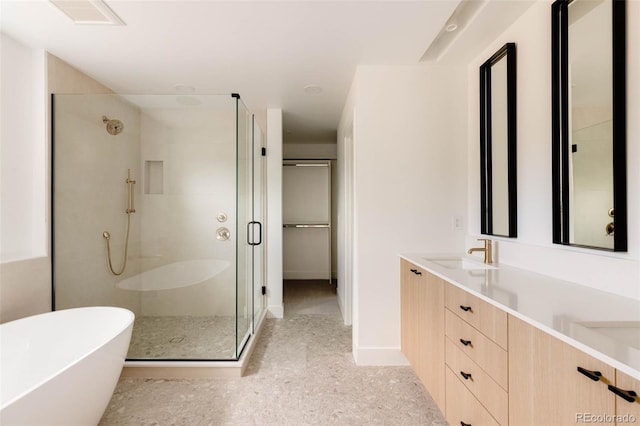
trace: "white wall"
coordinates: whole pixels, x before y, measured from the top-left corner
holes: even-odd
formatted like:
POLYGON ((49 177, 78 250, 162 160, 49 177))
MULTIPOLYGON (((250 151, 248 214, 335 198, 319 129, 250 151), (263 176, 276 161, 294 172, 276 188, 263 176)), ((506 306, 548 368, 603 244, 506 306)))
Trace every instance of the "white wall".
POLYGON ((1 54, 1 99, 0 108, 2 115, 0 122, 0 197, 2 201, 0 205, 0 228, 3 234, 0 243, 0 263, 45 256, 47 251, 44 180, 45 152, 44 146, 45 130, 45 53, 41 50, 32 50, 20 44, 4 34, 0 34, 1 54))
POLYGON ((337 159, 337 147, 335 142, 333 143, 324 143, 320 144, 314 143, 287 143, 283 145, 283 159, 337 159))
POLYGON ((479 108, 478 69, 480 64, 507 42, 515 42, 517 46, 517 103, 518 239, 498 239, 498 258, 500 262, 534 270, 552 276, 629 297, 640 299, 640 204, 640 121, 634 118, 640 116, 640 98, 634 94, 640 93, 640 81, 633 76, 640 75, 640 2, 634 1, 627 2, 627 188, 629 225, 628 236, 629 249, 627 253, 616 253, 552 245, 551 184, 551 20, 551 0, 537 2, 502 34, 488 45, 478 49, 478 56, 468 65, 468 169, 469 245, 475 245, 475 238, 480 233, 479 214, 479 186, 476 178, 479 174, 479 108))
POLYGON ((267 230, 266 234, 267 254, 267 308, 269 317, 281 318, 285 315, 282 300, 282 285, 283 275, 282 254, 283 250, 282 241, 282 153, 283 141, 282 110, 277 108, 268 108, 267 113, 267 174, 268 178, 267 195, 267 230))
POLYGON ((354 356, 358 365, 407 363, 400 351, 399 253, 415 251, 461 251, 465 232, 453 229, 452 217, 465 215, 466 209, 466 116, 465 112, 466 93, 464 67, 388 67, 360 66, 356 71, 354 107, 358 114, 354 117, 355 152, 354 161, 355 192, 354 199, 354 276, 353 290, 354 356))
MULTIPOLYGON (((19 261, 8 261, 0 264, 0 323, 51 310, 51 267, 49 254, 50 238, 49 227, 50 221, 50 93, 112 93, 109 89, 70 66, 56 57, 39 50, 34 50, 18 44, 2 34, 2 120, 2 139, 3 159, 21 167, 15 169, 2 167, 2 182, 20 182, 21 176, 3 174, 8 172, 25 170, 32 174, 32 178, 26 178, 30 185, 21 185, 21 201, 32 200, 27 216, 34 218, 31 223, 31 238, 33 250, 19 261), (12 151, 19 139, 5 139, 5 134, 26 136, 16 127, 25 125, 25 120, 32 129, 33 142, 24 142, 32 147, 32 159, 12 159, 4 156, 4 146, 10 146, 12 151), (19 88, 26 81, 33 86, 28 90, 36 99, 32 102, 22 99, 23 95, 7 89, 5 78, 20 76, 21 83, 16 83, 19 88), (20 109, 21 118, 15 122, 5 117, 7 111, 20 109), (8 110, 4 105, 12 105, 8 110)), ((1 198, 3 206, 14 207, 13 202, 5 204, 5 193, 1 198)), ((3 242, 5 228, 3 223, 3 242)))
POLYGON ((336 214, 334 227, 336 231, 336 275, 338 283, 337 290, 337 299, 344 321, 345 325, 353 325, 352 333, 355 337, 358 329, 357 324, 353 324, 352 312, 353 308, 353 228, 353 183, 354 175, 353 171, 354 135, 355 98, 358 82, 354 80, 345 103, 338 128, 337 143, 337 152, 339 153, 335 169, 334 193, 336 214))
POLYGON ((46 73, 45 54, 42 50, 32 50, 0 33, 0 115, 0 323, 50 310, 50 264, 47 255, 48 250, 46 200, 46 168, 45 121, 46 99, 45 77, 46 73))

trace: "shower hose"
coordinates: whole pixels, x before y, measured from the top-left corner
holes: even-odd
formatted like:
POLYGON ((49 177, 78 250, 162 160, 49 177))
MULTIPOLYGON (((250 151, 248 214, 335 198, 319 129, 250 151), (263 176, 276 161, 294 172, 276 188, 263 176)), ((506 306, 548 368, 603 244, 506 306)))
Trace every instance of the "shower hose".
POLYGON ((110 246, 110 240, 111 234, 107 231, 103 231, 103 237, 106 241, 108 266, 110 271, 113 275, 119 276, 125 271, 127 263, 128 253, 128 247, 131 219, 131 214, 135 212, 134 203, 134 198, 133 185, 137 182, 131 179, 131 173, 129 168, 128 170, 126 182, 128 186, 128 207, 125 211, 127 215, 127 223, 125 241, 124 255, 121 268, 119 271, 115 271, 113 267, 110 246))
POLYGON ((111 273, 114 275, 118 276, 122 274, 126 268, 128 255, 128 247, 130 224, 130 218, 131 214, 130 211, 127 215, 127 225, 126 232, 124 253, 122 265, 121 269, 119 271, 115 271, 112 263, 110 245, 110 234, 107 230, 103 232, 103 237, 106 241, 108 266, 111 273))

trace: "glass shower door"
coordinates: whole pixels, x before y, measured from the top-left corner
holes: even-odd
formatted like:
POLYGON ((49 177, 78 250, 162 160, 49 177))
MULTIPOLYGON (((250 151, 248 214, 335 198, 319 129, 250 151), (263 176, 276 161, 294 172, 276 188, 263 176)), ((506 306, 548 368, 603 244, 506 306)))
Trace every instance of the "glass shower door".
POLYGON ((53 109, 53 268, 54 310, 95 305, 121 306, 134 311, 136 318, 128 359, 151 361, 236 360, 252 330, 258 301, 254 303, 255 288, 253 270, 258 232, 254 217, 254 167, 253 118, 236 95, 115 95, 55 95, 53 109))
POLYGON ((263 166, 264 158, 262 154, 263 134, 254 117, 247 110, 243 103, 238 100, 238 163, 237 167, 238 173, 238 239, 237 306, 237 321, 238 353, 241 352, 264 312, 264 301, 265 297, 262 293, 264 265, 263 223, 264 204, 262 200, 264 191, 264 176, 265 170, 263 166))
POLYGON ((251 239, 252 203, 252 148, 251 115, 238 96, 237 100, 237 157, 237 198, 237 239, 236 243, 237 255, 236 316, 236 338, 237 356, 239 356, 252 331, 252 306, 251 302, 252 290, 252 254, 253 248, 251 239))
POLYGON ((139 106, 141 119, 140 128, 141 194, 138 211, 140 222, 140 274, 130 277, 133 289, 137 289, 138 283, 148 283, 143 291, 138 291, 142 306, 135 322, 128 358, 147 360, 233 360, 237 357, 238 320, 235 306, 239 264, 244 260, 237 258, 238 231, 241 213, 237 208, 238 185, 237 154, 238 123, 236 114, 237 100, 229 95, 187 96, 126 96, 127 100, 139 106))
POLYGON ((265 279, 266 265, 264 261, 266 247, 265 234, 266 230, 262 229, 266 215, 266 204, 263 199, 266 189, 266 164, 265 166, 266 157, 262 153, 265 148, 265 139, 262 130, 254 117, 252 121, 253 127, 253 221, 260 224, 257 232, 261 232, 260 239, 261 244, 253 246, 253 315, 254 331, 262 319, 265 311, 266 293, 265 279))

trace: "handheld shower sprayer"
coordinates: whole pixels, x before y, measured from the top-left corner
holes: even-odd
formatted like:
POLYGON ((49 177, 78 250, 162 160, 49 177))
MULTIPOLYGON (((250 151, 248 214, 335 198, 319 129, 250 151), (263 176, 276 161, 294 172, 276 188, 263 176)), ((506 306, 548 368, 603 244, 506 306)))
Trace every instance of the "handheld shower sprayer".
POLYGON ((106 242, 108 267, 111 273, 117 276, 123 273, 127 265, 128 245, 130 229, 131 214, 135 213, 134 202, 134 193, 133 186, 137 182, 131 178, 131 172, 129 168, 125 182, 128 186, 128 208, 124 211, 127 215, 127 223, 125 241, 124 258, 122 263, 122 267, 119 271, 115 271, 113 267, 111 258, 110 241, 111 236, 108 231, 104 231, 102 235, 106 242))

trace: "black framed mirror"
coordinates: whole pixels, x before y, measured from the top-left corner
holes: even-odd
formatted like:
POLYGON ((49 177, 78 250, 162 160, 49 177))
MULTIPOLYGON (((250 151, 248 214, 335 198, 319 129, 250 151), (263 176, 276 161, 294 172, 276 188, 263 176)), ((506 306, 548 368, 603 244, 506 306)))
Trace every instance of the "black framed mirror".
POLYGON ((480 66, 480 140, 481 234, 510 237, 517 237, 516 120, 516 43, 507 43, 490 58, 480 66))
POLYGON ((625 0, 557 0, 552 5, 552 123, 553 243, 614 251, 627 251, 626 155, 625 14, 625 0))

